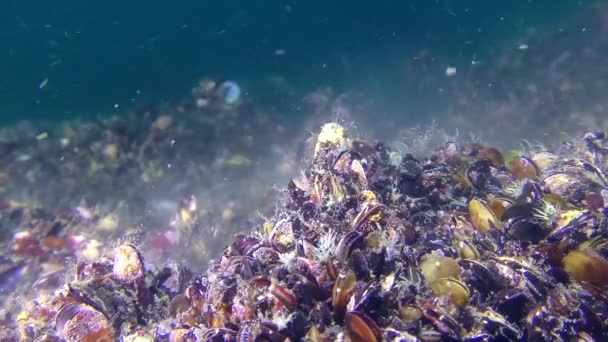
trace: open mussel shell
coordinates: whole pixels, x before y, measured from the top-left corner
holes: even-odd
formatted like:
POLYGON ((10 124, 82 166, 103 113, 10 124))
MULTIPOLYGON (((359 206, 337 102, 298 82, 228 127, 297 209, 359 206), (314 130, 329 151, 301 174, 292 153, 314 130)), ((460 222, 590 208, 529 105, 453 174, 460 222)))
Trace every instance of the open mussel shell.
POLYGON ((470 292, 467 286, 463 283, 453 278, 440 278, 430 283, 430 287, 437 296, 449 296, 454 304, 458 306, 462 306, 466 304, 469 298, 470 292))
POLYGON ((346 307, 351 297, 353 289, 355 285, 356 281, 356 276, 352 271, 347 273, 339 275, 334 284, 332 291, 332 303, 335 319, 337 322, 341 322, 344 318, 344 314, 346 310, 346 307))
POLYGON ((364 230, 361 228, 370 223, 378 222, 383 216, 387 208, 382 204, 375 200, 375 194, 368 190, 364 196, 368 197, 369 193, 374 196, 370 199, 366 199, 363 201, 362 208, 352 221, 351 224, 353 230, 364 230))
POLYGON ((382 340, 382 334, 380 329, 376 323, 368 316, 360 312, 353 311, 346 313, 345 318, 346 326, 347 330, 346 331, 351 341, 356 342, 373 342, 382 340))
POLYGON ((63 306, 57 313, 55 317, 55 325, 59 336, 69 342, 76 341, 88 341, 109 342, 114 340, 114 330, 108 319, 100 312, 88 305, 79 303, 70 303, 63 306))
POLYGON ((472 224, 475 229, 481 232, 486 233, 491 229, 501 229, 502 227, 501 223, 496 217, 492 210, 489 207, 479 200, 473 198, 469 203, 469 212, 472 224))

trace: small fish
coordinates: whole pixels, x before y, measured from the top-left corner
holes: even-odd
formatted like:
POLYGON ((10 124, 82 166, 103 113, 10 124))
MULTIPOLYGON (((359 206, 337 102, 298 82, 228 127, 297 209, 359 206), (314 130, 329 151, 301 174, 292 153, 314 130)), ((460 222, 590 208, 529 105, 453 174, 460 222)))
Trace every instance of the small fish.
POLYGON ((47 86, 49 80, 50 79, 46 78, 39 84, 39 89, 42 89, 47 86))

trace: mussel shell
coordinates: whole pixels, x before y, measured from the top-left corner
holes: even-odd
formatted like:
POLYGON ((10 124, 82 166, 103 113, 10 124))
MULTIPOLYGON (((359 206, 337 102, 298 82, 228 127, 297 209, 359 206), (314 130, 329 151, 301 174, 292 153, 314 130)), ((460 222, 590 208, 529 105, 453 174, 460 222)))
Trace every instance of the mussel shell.
POLYGON ((72 319, 79 311, 84 310, 94 310, 93 308, 87 305, 79 303, 70 303, 65 305, 60 308, 55 317, 55 325, 59 336, 63 338, 63 331, 64 327, 68 321, 72 319))
POLYGON ((387 208, 382 204, 374 200, 372 200, 363 204, 361 210, 355 217, 351 223, 353 230, 364 230, 361 228, 367 224, 365 223, 370 223, 379 221, 382 217, 387 208))
POLYGON ((353 250, 357 248, 363 248, 365 245, 365 236, 359 232, 353 231, 349 231, 340 241, 337 246, 336 251, 336 256, 339 261, 344 262, 348 259, 353 250))
POLYGON ((484 325, 487 331, 488 331, 494 336, 494 340, 501 341, 520 341, 523 335, 523 332, 513 325, 509 325, 506 321, 503 322, 498 320, 488 319, 484 319, 484 325))
POLYGON ((345 318, 347 335, 348 335, 352 342, 367 342, 382 341, 382 334, 380 329, 374 321, 366 315, 360 312, 353 311, 346 313, 345 318))
POLYGON ((462 240, 458 242, 458 254, 461 259, 478 259, 480 258, 480 254, 479 252, 473 244, 469 241, 465 240, 462 240))
POLYGON ((544 187, 552 193, 558 194, 560 196, 564 198, 570 198, 572 194, 576 193, 580 189, 584 188, 584 184, 576 177, 572 175, 564 173, 555 173, 545 178, 543 182, 544 183, 544 187))
POLYGON ((287 184, 287 190, 290 199, 293 204, 300 206, 310 199, 308 192, 308 184, 303 184, 297 180, 293 179, 287 184))
POLYGON ((571 243, 577 241, 579 236, 581 240, 588 238, 581 228, 587 225, 591 221, 593 220, 593 215, 588 211, 581 212, 576 210, 568 210, 559 215, 556 222, 556 228, 547 236, 547 240, 551 242, 557 242, 568 236, 571 243))
POLYGON ((420 269, 422 272, 425 280, 429 285, 436 280, 443 278, 458 278, 461 273, 460 267, 456 261, 452 259, 447 257, 437 256, 432 256, 424 260, 420 265, 420 269))
POLYGON ((516 201, 519 202, 533 202, 544 198, 544 193, 542 188, 539 183, 533 180, 527 179, 523 184, 521 189, 521 193, 517 196, 516 201))
POLYGON ((139 282, 143 281, 144 273, 144 265, 140 253, 134 245, 126 244, 116 248, 114 254, 113 275, 117 280, 128 283, 135 282, 139 282))
POLYGON ((399 178, 398 188, 401 194, 412 196, 418 196, 422 195, 422 177, 423 171, 419 161, 413 158, 413 156, 409 154, 403 157, 401 164, 399 168, 400 173, 399 178))
POLYGON ((345 313, 347 304, 350 299, 354 287, 356 282, 356 276, 352 271, 347 273, 339 275, 334 284, 332 292, 332 303, 334 314, 335 320, 340 323, 344 318, 344 313, 345 313))
POLYGON ((368 263, 365 255, 359 250, 354 250, 351 254, 349 258, 349 267, 355 274, 357 279, 367 281, 370 277, 370 271, 368 263))
POLYGON ((467 286, 463 283, 453 278, 440 278, 430 283, 430 287, 437 296, 449 295, 456 306, 461 306, 465 305, 469 298, 470 292, 467 286))
POLYGON ((597 286, 604 286, 608 285, 608 260, 596 251, 590 248, 579 248, 568 253, 563 259, 564 270, 574 279, 580 282, 587 282, 597 286))
MULTIPOLYGON (((254 250, 258 248, 260 242, 257 238, 240 234, 238 234, 233 237, 232 247, 238 254, 245 255, 249 255, 254 250)), ((274 225, 272 225, 270 230, 271 232, 273 227, 274 229, 274 225)))
POLYGON ((347 173, 352 160, 356 157, 350 154, 352 153, 348 150, 343 150, 345 151, 340 152, 334 161, 333 165, 332 166, 333 171, 337 173, 338 174, 343 174, 347 173))
POLYGON ((356 303, 351 309, 351 306, 347 307, 352 311, 366 312, 374 318, 387 315, 389 308, 384 301, 387 294, 382 292, 382 286, 380 282, 374 281, 365 287, 363 282, 359 282, 362 286, 355 289, 356 292, 352 295, 356 298, 356 303))
POLYGON ((368 182, 365 170, 363 166, 359 160, 356 159, 351 162, 350 171, 357 183, 357 188, 360 190, 366 190, 368 187, 368 182))
POLYGON ((533 216, 535 205, 531 203, 525 202, 523 203, 517 203, 512 205, 505 210, 502 216, 501 220, 504 222, 514 219, 519 218, 529 218, 533 216))
POLYGON ((543 228, 539 221, 531 218, 525 218, 521 217, 510 220, 506 225, 506 230, 508 235, 512 238, 519 241, 526 242, 530 242, 534 244, 537 244, 547 236, 547 230, 543 228))
POLYGON ((534 154, 531 159, 532 159, 535 164, 540 170, 544 170, 546 169, 558 159, 558 156, 550 152, 540 152, 534 154))
POLYGON ((510 170, 512 174, 516 180, 531 179, 535 179, 540 173, 540 171, 534 162, 530 159, 526 157, 516 157, 511 161, 510 166, 510 170))
POLYGON ((590 173, 591 177, 587 177, 592 179, 592 181, 596 182, 600 185, 604 187, 608 187, 608 181, 604 175, 604 173, 596 166, 590 163, 586 162, 582 162, 582 165, 585 170, 590 173))
POLYGON ((467 270, 463 274, 463 278, 465 278, 466 282, 475 288, 480 294, 489 294, 501 287, 500 279, 497 278, 497 274, 491 270, 485 265, 479 261, 467 259, 462 259, 458 262, 467 270))
POLYGON ((511 200, 507 198, 498 197, 489 201, 488 206, 494 214, 498 220, 502 220, 502 217, 507 208, 508 208, 515 203, 511 200))
POLYGON ((519 322, 523 318, 527 312, 527 307, 532 300, 532 299, 525 295, 522 291, 518 290, 514 290, 510 293, 507 293, 503 296, 499 296, 500 300, 496 308, 497 312, 503 315, 511 321, 514 322, 519 322))
POLYGON ((273 283, 269 288, 270 293, 280 302, 288 309, 293 310, 296 306, 298 302, 298 297, 293 293, 289 290, 280 285, 273 283))
POLYGON ((352 149, 352 153, 358 154, 362 159, 363 157, 367 158, 373 155, 376 151, 379 146, 378 145, 374 145, 364 140, 358 139, 353 139, 351 143, 352 149))
POLYGON ((70 303, 63 306, 57 313, 55 317, 55 325, 58 335, 68 341, 112 341, 114 338, 114 331, 108 319, 100 312, 85 304, 77 303, 70 303))
POLYGON ((251 257, 252 257, 264 265, 269 265, 277 263, 280 259, 279 254, 274 248, 262 246, 257 249, 251 253, 251 257))
POLYGON ((326 270, 327 274, 331 280, 335 280, 338 276, 338 271, 336 268, 336 266, 333 260, 333 257, 332 259, 331 256, 327 258, 326 263, 326 270))
POLYGON ((501 229, 502 225, 491 210, 481 201, 476 199, 472 199, 469 203, 469 212, 472 224, 475 229, 481 232, 486 233, 491 229, 501 229))
POLYGON ((479 156, 482 158, 486 158, 492 162, 493 166, 498 167, 500 167, 504 165, 504 158, 501 152, 497 149, 493 147, 488 147, 483 149, 479 152, 479 156))
POLYGON ((477 189, 484 189, 489 186, 493 186, 500 187, 501 185, 500 181, 493 176, 492 169, 492 164, 493 162, 487 159, 481 159, 468 166, 465 172, 465 175, 469 182, 471 184, 477 189))
MULTIPOLYGON (((237 332, 230 329, 224 328, 208 328, 202 335, 202 341, 212 342, 219 341, 224 341, 228 337, 237 337, 237 332)), ((254 331, 251 328, 251 324, 246 324, 241 326, 238 333, 240 338, 239 341, 250 341, 247 339, 248 333, 254 331)), ((252 341, 255 336, 252 334, 252 341)))

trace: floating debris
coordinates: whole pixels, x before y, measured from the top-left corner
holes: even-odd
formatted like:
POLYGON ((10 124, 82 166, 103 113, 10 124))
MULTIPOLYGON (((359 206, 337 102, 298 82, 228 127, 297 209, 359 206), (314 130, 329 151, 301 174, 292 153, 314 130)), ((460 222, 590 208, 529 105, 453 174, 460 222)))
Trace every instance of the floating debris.
POLYGON ((46 78, 42 81, 41 81, 38 87, 40 88, 38 89, 42 89, 46 87, 49 81, 49 80, 50 79, 46 78))
POLYGON ((220 85, 218 89, 218 93, 223 102, 228 105, 232 105, 236 104, 239 100, 241 96, 241 88, 236 82, 232 81, 225 81, 220 85))

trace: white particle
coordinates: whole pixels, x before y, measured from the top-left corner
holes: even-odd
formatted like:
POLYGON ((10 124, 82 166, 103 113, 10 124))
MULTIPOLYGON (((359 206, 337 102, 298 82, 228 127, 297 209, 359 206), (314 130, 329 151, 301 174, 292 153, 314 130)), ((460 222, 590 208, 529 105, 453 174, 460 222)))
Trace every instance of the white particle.
POLYGON ((45 78, 39 85, 39 89, 42 89, 47 86, 49 80, 47 79, 49 78, 45 78))
POLYGON ((457 71, 458 70, 454 67, 447 67, 445 72, 446 76, 450 77, 455 75, 457 71))

